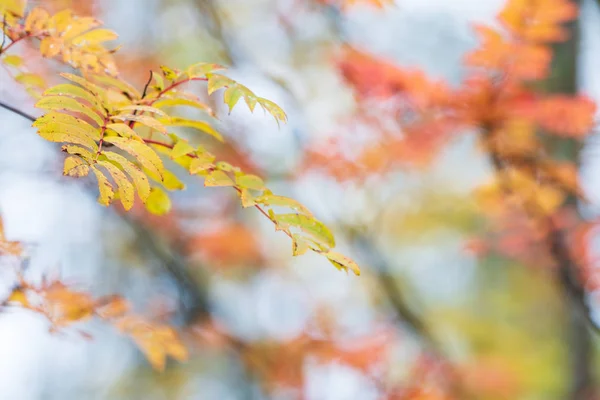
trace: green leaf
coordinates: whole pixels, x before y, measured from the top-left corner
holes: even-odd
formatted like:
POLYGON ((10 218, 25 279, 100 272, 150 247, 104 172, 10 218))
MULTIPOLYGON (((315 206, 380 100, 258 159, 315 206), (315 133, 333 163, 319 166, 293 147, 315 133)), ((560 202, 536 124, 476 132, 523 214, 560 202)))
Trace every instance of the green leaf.
POLYGON ((89 166, 82 158, 76 157, 71 156, 66 158, 64 162, 63 175, 67 176, 76 177, 80 177, 87 176, 89 172, 89 166))
POLYGON ((196 121, 182 118, 178 117, 173 117, 169 118, 165 118, 160 121, 165 125, 170 126, 175 126, 190 127, 199 130, 208 134, 223 142, 224 140, 221 134, 217 131, 209 124, 203 121, 196 121))
POLYGON ((43 96, 35 105, 34 107, 49 110, 61 110, 79 113, 85 115, 91 119, 100 127, 104 125, 104 119, 95 111, 93 109, 73 98, 64 96, 43 96))
POLYGON ((325 245, 330 248, 335 247, 335 240, 332 234, 329 230, 323 223, 312 217, 302 214, 273 214, 273 217, 278 226, 277 227, 278 229, 288 231, 290 227, 295 227, 300 229, 306 233, 311 235, 317 242, 317 243, 325 245))
POLYGON ((234 182, 231 179, 225 172, 218 170, 214 170, 208 174, 205 178, 205 187, 230 186, 234 186, 234 182))
POLYGON ((137 159, 141 163, 143 167, 147 169, 162 179, 164 168, 162 161, 155 151, 144 143, 142 143, 136 140, 119 137, 105 137, 105 141, 113 144, 119 148, 127 152, 137 159))
POLYGON ((98 161, 98 164, 107 169, 110 174, 117 185, 119 197, 122 204, 125 210, 129 210, 133 207, 134 201, 134 189, 133 185, 122 171, 113 164, 107 161, 98 161))
POLYGON ((356 275, 359 276, 360 274, 360 269, 358 265, 351 259, 337 252, 329 251, 325 255, 332 264, 339 270, 347 271, 350 270, 356 275))
POLYGON ((171 158, 176 158, 184 156, 191 153, 195 152, 195 148, 190 145, 187 141, 183 140, 178 140, 180 141, 177 141, 173 148, 171 152, 171 158))
POLYGON ((145 203, 150 193, 150 185, 147 177, 137 166, 120 154, 108 151, 104 151, 102 155, 112 162, 117 163, 131 178, 136 188, 139 198, 145 203))
POLYGON ((96 176, 98 183, 100 195, 98 199, 98 202, 103 205, 108 206, 114 197, 114 193, 112 185, 110 183, 103 173, 94 165, 92 165, 92 170, 96 176))
POLYGON ((157 187, 153 187, 149 196, 146 202, 146 207, 149 212, 156 215, 162 215, 166 214, 170 211, 171 207, 171 202, 169 196, 161 189, 157 187))

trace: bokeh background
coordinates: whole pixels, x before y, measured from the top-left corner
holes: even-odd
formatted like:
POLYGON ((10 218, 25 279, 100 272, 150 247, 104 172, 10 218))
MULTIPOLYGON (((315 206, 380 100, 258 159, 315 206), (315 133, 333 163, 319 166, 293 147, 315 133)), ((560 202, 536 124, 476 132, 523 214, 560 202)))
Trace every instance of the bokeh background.
MULTIPOLYGON (((45 319, 21 309, 0 311, 0 399, 304 399, 317 400, 446 399, 442 385, 455 372, 471 394, 463 398, 545 400, 568 398, 574 368, 568 331, 569 311, 549 271, 491 253, 480 253, 473 243, 488 227, 472 192, 491 176, 491 165, 469 133, 449 143, 420 168, 394 168, 391 172, 360 174, 328 167, 336 157, 322 158, 333 141, 347 143, 346 156, 386 127, 364 122, 387 106, 384 102, 368 104, 366 112, 336 61, 343 50, 352 45, 457 86, 464 76, 463 55, 478 44, 471 23, 492 24, 503 0, 399 0, 383 9, 361 4, 342 12, 333 4, 316 0, 39 0, 29 2, 55 10, 70 6, 80 13, 95 15, 120 34, 120 70, 141 88, 147 80, 149 69, 164 65, 182 68, 199 60, 230 65, 229 75, 287 110, 290 122, 279 129, 270 116, 238 107, 229 115, 220 101, 212 101, 228 144, 215 149, 221 158, 262 175, 274 191, 300 200, 335 231, 341 251, 355 258, 364 270, 360 277, 341 273, 319 256, 292 257, 289 240, 253 209, 241 209, 232 190, 204 188, 201 181, 182 172, 186 190, 173 193, 174 209, 167 217, 141 218, 97 205, 95 184, 61 177, 63 155, 36 135, 29 122, 2 109, 0 151, 0 207, 8 238, 28 243, 32 256, 27 276, 35 280, 48 273, 97 294, 122 293, 141 310, 177 324, 192 355, 187 363, 171 362, 164 373, 154 372, 132 342, 101 323, 87 322, 82 328, 94 336, 88 341, 69 331, 50 335, 45 319)), ((582 1, 580 45, 570 74, 560 77, 600 100, 600 13, 595 0, 582 1)), ((581 181, 592 203, 580 209, 587 218, 594 219, 600 194, 600 159, 594 134, 582 150, 581 181)), ((0 99, 36 114, 28 95, 0 70, 0 99)), ((508 250, 528 252, 527 244, 517 235, 502 243, 508 250)), ((0 282, 0 293, 8 294, 14 282, 8 273, 0 282)))

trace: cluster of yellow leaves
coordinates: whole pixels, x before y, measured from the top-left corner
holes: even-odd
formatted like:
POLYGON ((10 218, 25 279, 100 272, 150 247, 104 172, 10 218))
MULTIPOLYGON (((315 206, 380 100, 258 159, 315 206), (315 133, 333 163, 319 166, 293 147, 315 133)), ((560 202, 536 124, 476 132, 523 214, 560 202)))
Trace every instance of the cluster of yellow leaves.
POLYGON ((128 302, 120 296, 112 295, 94 299, 89 293, 73 290, 59 280, 44 281, 39 285, 33 285, 20 278, 19 282, 5 302, 6 304, 18 306, 40 314, 46 317, 51 323, 50 331, 53 332, 79 322, 88 320, 95 316, 112 323, 122 332, 130 336, 145 355, 152 366, 159 371, 164 369, 167 355, 184 362, 187 358, 187 351, 174 329, 168 326, 147 321, 139 316, 128 314, 130 308, 128 302))
POLYGON ((117 39, 118 35, 113 31, 103 28, 98 28, 102 23, 91 17, 76 17, 71 10, 67 9, 51 15, 43 8, 37 7, 30 11, 22 25, 13 26, 11 38, 15 41, 29 37, 40 39, 40 52, 43 57, 52 58, 59 55, 62 61, 84 72, 91 71, 97 73, 117 74, 117 68, 113 57, 114 49, 109 50, 104 47, 104 43, 117 39))
POLYGON ((355 262, 332 250, 336 243, 329 229, 296 200, 270 193, 260 177, 246 173, 228 163, 216 161, 216 157, 201 146, 195 146, 169 131, 170 126, 192 128, 222 141, 222 136, 208 121, 192 120, 168 114, 163 110, 175 107, 186 106, 204 110, 210 115, 212 110, 193 95, 181 90, 181 84, 195 80, 206 81, 209 94, 224 88, 224 101, 231 111, 242 97, 251 111, 258 104, 279 122, 285 122, 287 117, 283 110, 269 100, 259 97, 246 87, 214 71, 223 68, 215 64, 194 64, 183 72, 162 66, 162 74, 152 74, 152 80, 143 94, 124 81, 104 75, 88 74, 88 79, 65 73, 60 75, 72 82, 58 85, 47 89, 35 106, 49 111, 33 123, 41 137, 49 141, 67 143, 61 148, 70 155, 65 160, 63 175, 75 177, 87 176, 91 170, 98 180, 100 204, 107 205, 118 198, 126 211, 133 207, 136 194, 150 212, 161 215, 171 210, 170 200, 164 190, 180 190, 185 187, 174 174, 165 168, 159 153, 168 157, 190 173, 204 178, 205 186, 232 187, 237 191, 244 207, 256 207, 293 240, 293 253, 298 256, 310 250, 323 254, 337 269, 350 270, 359 275, 359 269, 355 262), (275 214, 273 207, 291 208, 292 213, 275 214), (124 153, 108 150, 112 145, 124 153))

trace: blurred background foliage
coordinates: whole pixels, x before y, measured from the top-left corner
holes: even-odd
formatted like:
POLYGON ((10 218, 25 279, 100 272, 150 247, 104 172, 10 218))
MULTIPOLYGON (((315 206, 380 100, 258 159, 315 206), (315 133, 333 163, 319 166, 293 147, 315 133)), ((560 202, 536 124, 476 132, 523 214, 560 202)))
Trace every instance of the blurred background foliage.
MULTIPOLYGON (((350 45, 456 85, 464 78, 463 55, 477 44, 469 23, 490 23, 504 2, 497 0, 401 0, 382 9, 360 3, 342 13, 337 3, 318 0, 39 0, 30 2, 54 10, 70 7, 78 13, 96 16, 120 34, 120 67, 125 76, 142 88, 150 70, 164 64, 180 68, 200 60, 231 66, 231 76, 286 109, 290 122, 279 130, 270 118, 239 107, 230 114, 218 103, 213 103, 228 144, 206 143, 220 158, 263 176, 273 189, 302 201, 335 230, 340 248, 360 262, 362 277, 341 274, 317 256, 290 257, 289 242, 252 210, 241 209, 234 193, 206 188, 185 173, 178 177, 188 188, 173 194, 174 209, 167 217, 150 217, 140 212, 129 215, 96 206, 93 188, 61 177, 61 156, 40 140, 24 122, 4 111, 0 158, 0 207, 10 236, 33 245, 30 273, 35 277, 50 271, 100 294, 121 293, 155 317, 176 322, 192 355, 187 363, 171 362, 163 374, 153 371, 135 347, 105 327, 89 323, 85 327, 95 338, 88 342, 75 335, 49 335, 38 317, 10 312, 0 313, 0 392, 5 399, 319 399, 508 399, 545 400, 569 398, 574 374, 582 365, 573 365, 570 319, 571 312, 552 273, 515 218, 511 234, 494 236, 494 225, 473 193, 493 171, 471 134, 439 144, 425 137, 400 163, 412 158, 419 167, 361 171, 337 165, 364 143, 372 143, 395 126, 377 117, 387 109, 385 101, 363 103, 345 79, 338 58, 350 45), (343 143, 344 158, 318 158, 332 143, 343 143), (35 146, 35 154, 18 152, 24 145, 35 146), (487 251, 490 243, 502 251, 487 251)), ((599 15, 596 3, 589 1, 581 18, 583 39, 566 43, 549 90, 574 91, 576 83, 594 95, 593 79, 585 76, 596 65, 588 53, 598 53, 592 27, 599 15)), ((26 95, 3 74, 0 96, 13 104, 32 106, 26 95)), ((373 71, 362 78, 375 87, 382 71, 373 71)), ((588 366, 594 387, 598 375, 595 360, 588 366)), ((592 187, 594 160, 585 165, 592 187)), ((555 146, 573 159, 564 140, 555 146)), ((375 153, 366 166, 377 166, 381 156, 375 153)), ((583 211, 593 218, 593 206, 583 211)))

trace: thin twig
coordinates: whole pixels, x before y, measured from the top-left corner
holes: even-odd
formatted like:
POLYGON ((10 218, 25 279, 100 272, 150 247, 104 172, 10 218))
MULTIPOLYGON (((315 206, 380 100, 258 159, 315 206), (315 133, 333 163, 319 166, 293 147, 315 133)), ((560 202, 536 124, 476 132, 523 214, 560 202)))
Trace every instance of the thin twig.
POLYGON ((10 111, 32 122, 34 122, 37 118, 21 110, 7 104, 1 101, 0 102, 0 107, 10 111))

